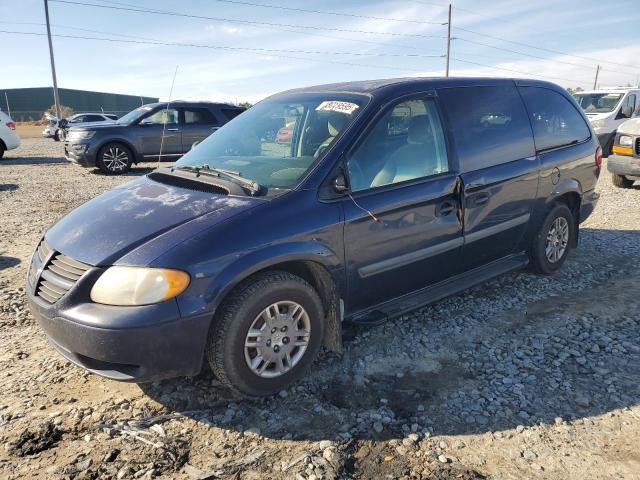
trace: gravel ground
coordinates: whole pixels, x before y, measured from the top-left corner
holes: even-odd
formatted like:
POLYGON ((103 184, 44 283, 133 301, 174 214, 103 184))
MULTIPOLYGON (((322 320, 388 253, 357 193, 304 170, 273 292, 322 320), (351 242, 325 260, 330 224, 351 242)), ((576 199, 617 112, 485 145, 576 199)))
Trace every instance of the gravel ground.
POLYGON ((518 271, 375 328, 348 332, 344 354, 323 353, 308 378, 271 399, 235 399, 207 372, 193 379, 180 379, 142 386, 107 381, 65 362, 49 346, 26 309, 23 286, 29 257, 42 232, 64 213, 109 188, 148 171, 153 165, 141 165, 125 177, 109 177, 68 164, 62 158, 62 145, 43 139, 28 139, 0 163, 0 346, 0 478, 121 478, 250 479, 417 478, 440 479, 640 479, 640 296, 640 188, 615 189, 605 173, 598 184, 602 196, 596 212, 582 227, 580 243, 560 272, 548 278, 518 271))

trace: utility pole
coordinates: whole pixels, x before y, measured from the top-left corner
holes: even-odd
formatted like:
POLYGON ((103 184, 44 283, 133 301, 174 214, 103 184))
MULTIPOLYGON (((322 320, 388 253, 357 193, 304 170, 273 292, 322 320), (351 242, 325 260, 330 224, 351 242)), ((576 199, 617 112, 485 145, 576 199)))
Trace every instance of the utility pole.
POLYGON ((448 21, 447 25, 448 29, 447 40, 446 60, 446 64, 445 77, 449 77, 450 54, 451 38, 451 26, 452 10, 452 6, 453 5, 449 4, 448 13, 448 21))
POLYGON ((48 6, 48 0, 44 0, 44 4, 46 21, 47 32, 51 65, 53 84, 54 101, 56 112, 57 119, 61 119, 60 103, 58 91, 56 74, 54 57, 51 34, 48 6))
POLYGON ((596 90, 597 88, 597 84, 599 71, 600 69, 600 65, 597 65, 596 73, 594 82, 594 86, 593 89, 596 90))

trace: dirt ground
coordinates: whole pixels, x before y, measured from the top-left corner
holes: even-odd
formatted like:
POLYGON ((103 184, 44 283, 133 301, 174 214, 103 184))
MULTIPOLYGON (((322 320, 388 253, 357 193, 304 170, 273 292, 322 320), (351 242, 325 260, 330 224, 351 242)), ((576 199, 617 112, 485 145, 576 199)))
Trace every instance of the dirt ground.
POLYGON ((44 125, 34 125, 23 123, 18 123, 16 127, 16 131, 21 138, 22 139, 29 139, 40 138, 45 127, 44 125))
POLYGON ((377 327, 348 331, 344 354, 323 353, 307 378, 271 399, 234 398, 206 371, 199 376, 143 385, 118 383, 90 374, 62 359, 49 345, 25 306, 24 285, 30 256, 44 230, 71 209, 110 188, 149 171, 154 165, 140 165, 124 177, 108 177, 64 162, 61 145, 46 139, 26 139, 0 163, 0 444, 0 479, 112 478, 241 479, 412 479, 640 479, 640 186, 624 190, 614 188, 605 170, 599 181, 600 203, 591 218, 582 225, 580 243, 560 272, 548 278, 518 271, 377 327))

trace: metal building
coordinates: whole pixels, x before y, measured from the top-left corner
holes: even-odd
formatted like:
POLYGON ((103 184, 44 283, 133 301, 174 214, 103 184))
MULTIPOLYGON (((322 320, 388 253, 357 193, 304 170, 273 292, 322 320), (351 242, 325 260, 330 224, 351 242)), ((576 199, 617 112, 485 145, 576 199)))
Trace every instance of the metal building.
MULTIPOLYGON (((143 104, 157 102, 158 98, 79 90, 58 88, 61 104, 72 108, 75 113, 92 112, 112 113, 121 116, 143 104)), ((0 90, 0 109, 9 112, 15 121, 29 121, 40 120, 46 110, 54 104, 53 87, 43 87, 41 88, 23 88, 0 90)))

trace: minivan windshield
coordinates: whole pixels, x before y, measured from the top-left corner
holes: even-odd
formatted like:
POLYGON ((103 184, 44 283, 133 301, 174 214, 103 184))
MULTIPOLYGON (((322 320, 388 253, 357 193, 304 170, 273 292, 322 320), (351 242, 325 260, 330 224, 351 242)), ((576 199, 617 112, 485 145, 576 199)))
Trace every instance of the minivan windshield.
POLYGON ((586 113, 605 113, 612 112, 616 107, 624 94, 622 93, 579 93, 573 95, 581 107, 586 113))
POLYGON ((116 121, 117 124, 124 125, 128 125, 137 120, 152 110, 152 108, 147 106, 142 106, 133 110, 122 117, 116 121))
POLYGON ((176 167, 200 167, 204 165, 218 169, 225 169, 268 188, 289 188, 295 186, 302 178, 326 153, 337 138, 354 120, 362 110, 368 98, 364 95, 329 93, 304 93, 279 96, 260 102, 232 120, 195 147, 177 162, 176 167))

